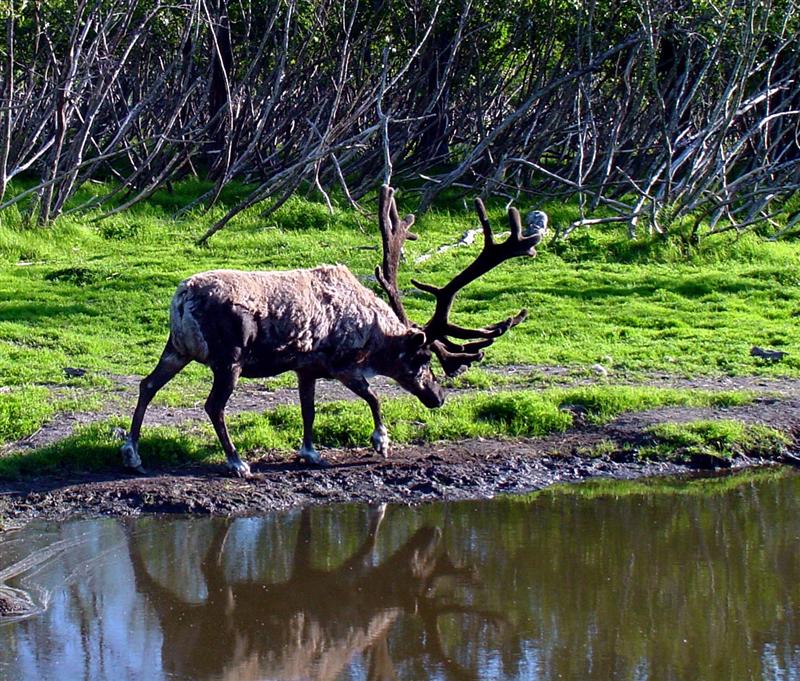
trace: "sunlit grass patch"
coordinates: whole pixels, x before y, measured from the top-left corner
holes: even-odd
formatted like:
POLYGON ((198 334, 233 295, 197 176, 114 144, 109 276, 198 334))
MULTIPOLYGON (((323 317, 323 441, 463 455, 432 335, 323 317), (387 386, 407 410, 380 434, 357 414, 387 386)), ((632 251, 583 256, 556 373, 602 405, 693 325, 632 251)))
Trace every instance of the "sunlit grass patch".
POLYGON ((666 406, 707 407, 711 406, 726 407, 737 406, 750 403, 754 398, 754 394, 747 391, 716 391, 607 385, 609 386, 591 386, 563 389, 554 389, 547 392, 557 398, 561 407, 572 407, 579 406, 586 410, 588 421, 595 423, 604 423, 623 412, 640 411, 666 406))
POLYGON ((36 431, 55 413, 56 409, 49 397, 49 391, 42 387, 19 387, 17 388, 6 388, 0 395, 0 443, 24 438, 36 431))
POLYGON ((696 407, 732 407, 751 403, 755 397, 754 393, 743 390, 710 391, 706 390, 690 390, 674 388, 653 388, 637 386, 606 385, 555 389, 546 392, 559 400, 560 407, 567 408, 581 407, 586 410, 587 420, 593 423, 605 423, 623 412, 642 411, 659 407, 677 406, 696 407))
POLYGON ((42 386, 7 386, 0 389, 0 445, 27 437, 34 433, 59 412, 94 411, 100 407, 101 401, 99 395, 92 393, 84 393, 68 388, 60 388, 57 394, 42 386))
POLYGON ((486 389, 508 383, 508 377, 499 375, 494 375, 477 367, 472 367, 463 373, 448 380, 448 386, 458 389, 486 389))
POLYGON ((206 383, 196 381, 180 380, 181 376, 178 380, 172 382, 160 390, 156 395, 151 404, 154 406, 164 406, 174 408, 181 408, 202 406, 207 398, 210 391, 210 380, 206 383))
MULTIPOLYGON (((127 421, 122 419, 107 419, 102 421, 82 426, 67 438, 29 453, 17 452, 0 457, 0 476, 5 478, 52 473, 66 471, 94 471, 121 468, 120 447, 122 442, 115 433, 116 428, 127 425, 127 421)), ((224 458, 212 440, 213 434, 210 428, 203 426, 180 427, 159 426, 146 429, 139 447, 146 459, 145 465, 167 466, 197 461, 222 461, 224 458)))
POLYGON ((641 450, 640 455, 644 458, 668 458, 685 461, 700 456, 710 457, 714 459, 729 460, 738 455, 769 458, 779 455, 789 443, 789 438, 783 433, 773 428, 758 424, 748 424, 738 420, 700 420, 682 423, 667 423, 657 424, 648 428, 647 433, 655 439, 655 445, 641 450))

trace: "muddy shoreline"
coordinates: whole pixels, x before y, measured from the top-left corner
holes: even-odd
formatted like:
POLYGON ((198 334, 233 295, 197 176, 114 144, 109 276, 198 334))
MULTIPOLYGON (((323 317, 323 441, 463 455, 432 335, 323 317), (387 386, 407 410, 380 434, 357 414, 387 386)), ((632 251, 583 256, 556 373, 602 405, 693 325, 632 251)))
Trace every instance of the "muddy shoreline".
MULTIPOLYGON (((0 531, 35 518, 58 519, 76 515, 135 515, 143 513, 174 513, 249 515, 307 505, 350 502, 415 504, 436 500, 481 499, 498 495, 529 493, 557 483, 576 482, 593 478, 630 479, 652 476, 692 474, 720 463, 716 461, 694 461, 692 466, 666 461, 641 462, 636 456, 637 448, 653 444, 647 431, 653 424, 725 419, 770 426, 786 434, 793 443, 775 462, 744 454, 731 461, 733 469, 779 462, 797 465, 800 460, 800 380, 755 377, 687 379, 653 376, 650 385, 714 390, 747 389, 758 395, 752 403, 743 406, 706 408, 670 407, 623 414, 603 425, 590 425, 580 411, 573 412, 574 428, 545 437, 510 441, 486 440, 395 446, 389 460, 377 459, 369 449, 321 450, 332 466, 321 470, 305 466, 263 449, 249 459, 254 475, 250 481, 228 478, 219 465, 195 464, 165 469, 150 468, 146 476, 131 477, 121 467, 98 473, 65 472, 61 474, 0 481, 0 531)), ((24 452, 68 436, 75 426, 112 414, 128 413, 125 399, 102 413, 62 415, 12 449, 24 452)), ((288 389, 268 390, 256 383, 246 385, 232 405, 232 413, 267 409, 296 400, 296 391, 288 389)), ((145 426, 157 424, 176 425, 203 419, 200 409, 155 407, 145 426)), ((322 382, 319 399, 342 399, 350 394, 334 383, 322 382)), ((117 377, 127 396, 137 382, 129 377, 117 377)), ((388 382, 380 388, 389 397, 400 390, 388 382)), ((521 367, 513 374, 540 371, 537 367, 521 367)))
MULTIPOLYGON (((299 463, 263 460, 253 463, 253 479, 243 480, 222 476, 220 466, 196 465, 167 470, 154 470, 145 476, 131 477, 121 472, 53 477, 0 484, 0 516, 16 524, 36 518, 59 519, 71 516, 126 516, 144 513, 174 513, 242 516, 314 504, 344 503, 414 503, 489 498, 502 494, 524 494, 558 483, 578 482, 592 478, 632 479, 657 475, 688 474, 698 469, 667 462, 647 463, 616 461, 609 457, 543 456, 529 442, 470 441, 434 447, 409 447, 397 452, 389 462, 374 458, 365 451, 327 452, 332 467, 324 469, 309 468, 299 463)), ((767 463, 761 460, 736 461, 737 467, 767 463)))
MULTIPOLYGON (((179 513, 242 516, 314 504, 353 503, 417 503, 488 498, 503 494, 529 493, 557 483, 573 483, 594 478, 625 479, 706 472, 720 462, 696 461, 689 465, 666 461, 643 462, 636 458, 637 447, 647 443, 646 427, 654 423, 726 418, 770 425, 791 435, 797 444, 797 426, 800 422, 800 399, 762 398, 742 407, 700 409, 676 407, 624 414, 604 426, 579 425, 565 432, 542 438, 507 441, 479 440, 395 447, 389 460, 378 459, 369 449, 324 450, 323 454, 332 466, 324 469, 311 468, 271 452, 250 461, 254 476, 247 481, 224 476, 220 465, 194 464, 175 468, 150 470, 147 475, 132 477, 119 468, 101 473, 76 473, 0 482, 0 526, 11 527, 35 518, 59 519, 76 515, 93 516, 102 515, 125 516, 146 513, 179 513), (602 456, 592 452, 599 445, 604 444, 602 456)), ((794 446, 773 461, 742 455, 730 462, 732 468, 800 462, 794 446)))

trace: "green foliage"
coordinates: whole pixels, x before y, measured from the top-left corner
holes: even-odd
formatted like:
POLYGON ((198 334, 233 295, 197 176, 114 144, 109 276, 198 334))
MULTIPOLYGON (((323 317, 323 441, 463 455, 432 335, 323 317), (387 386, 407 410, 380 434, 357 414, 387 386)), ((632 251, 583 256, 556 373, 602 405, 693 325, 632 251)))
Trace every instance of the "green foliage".
POLYGON ((648 448, 641 453, 644 457, 655 456, 662 457, 666 456, 680 460, 686 460, 698 456, 708 456, 721 459, 729 459, 741 454, 758 457, 773 457, 781 453, 789 443, 788 437, 776 429, 758 424, 747 424, 738 420, 700 420, 684 423, 664 423, 649 427, 647 432, 656 440, 655 448, 648 448))
POLYGON ((45 423, 54 414, 55 409, 49 397, 47 388, 42 387, 20 387, 0 392, 0 443, 20 439, 33 433, 45 423))

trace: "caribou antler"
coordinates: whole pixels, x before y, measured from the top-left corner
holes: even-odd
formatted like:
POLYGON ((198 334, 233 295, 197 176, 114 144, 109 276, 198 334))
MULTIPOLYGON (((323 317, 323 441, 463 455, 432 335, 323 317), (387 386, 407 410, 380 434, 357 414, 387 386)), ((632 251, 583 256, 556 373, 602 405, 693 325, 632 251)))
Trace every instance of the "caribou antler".
POLYGON ((484 242, 482 250, 473 262, 444 286, 438 287, 412 280, 412 284, 421 290, 431 294, 437 299, 433 316, 423 328, 430 344, 448 375, 455 375, 472 363, 483 359, 483 349, 492 344, 494 340, 524 320, 528 312, 524 308, 517 315, 480 329, 470 329, 458 326, 449 321, 449 314, 456 295, 464 287, 510 258, 536 255, 535 247, 544 236, 544 231, 538 231, 528 237, 523 237, 520 215, 516 208, 509 208, 508 214, 511 232, 509 237, 502 243, 496 244, 483 202, 476 198, 475 205, 483 230, 484 242), (460 339, 482 339, 465 344, 455 344, 448 336, 460 339))
MULTIPOLYGON (((508 259, 520 256, 536 256, 535 248, 546 232, 546 218, 540 229, 529 236, 524 236, 519 211, 515 208, 509 208, 510 236, 501 243, 496 243, 482 200, 476 198, 475 205, 483 230, 484 242, 482 250, 473 262, 444 286, 440 287, 411 280, 415 287, 434 296, 437 302, 432 317, 422 328, 426 335, 428 345, 437 356, 447 376, 455 375, 484 356, 483 350, 497 338, 524 320, 528 314, 525 308, 514 316, 480 329, 470 329, 456 325, 449 321, 449 313, 458 291, 508 259), (460 344, 453 341, 450 337, 471 342, 460 344)), ((381 188, 379 202, 379 223, 383 244, 383 265, 376 267, 375 276, 388 296, 391 307, 402 322, 412 326, 405 312, 397 282, 397 272, 405 239, 415 240, 418 236, 408 231, 414 223, 414 215, 408 215, 400 221, 394 198, 394 190, 385 184, 381 188)))
POLYGON ((415 220, 414 214, 407 215, 404 219, 400 220, 394 197, 394 190, 387 185, 383 185, 380 190, 379 203, 379 224, 383 245, 383 264, 375 268, 375 276, 387 295, 392 309, 401 321, 406 324, 410 323, 403 306, 400 292, 397 285, 397 272, 402 253, 403 244, 407 240, 416 240, 418 236, 409 231, 415 220))

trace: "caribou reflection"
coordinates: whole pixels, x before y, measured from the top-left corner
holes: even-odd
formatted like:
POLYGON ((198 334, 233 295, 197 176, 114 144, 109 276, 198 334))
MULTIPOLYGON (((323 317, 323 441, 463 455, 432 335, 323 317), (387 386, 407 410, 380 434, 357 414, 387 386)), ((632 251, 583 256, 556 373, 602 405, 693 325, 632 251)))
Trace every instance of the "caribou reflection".
POLYGON ((370 510, 366 538, 346 561, 331 571, 315 568, 311 563, 312 529, 310 509, 302 510, 289 579, 275 583, 248 582, 230 583, 223 568, 224 547, 231 527, 230 522, 218 524, 201 566, 208 596, 201 604, 187 602, 154 578, 148 570, 137 537, 130 530, 128 544, 137 589, 150 601, 162 628, 162 664, 166 673, 180 678, 291 679, 337 679, 356 655, 362 654, 367 678, 376 681, 397 678, 386 637, 402 612, 421 618, 428 650, 451 675, 460 678, 477 678, 477 671, 460 667, 446 655, 437 630, 440 615, 466 612, 499 624, 501 618, 468 606, 445 602, 437 593, 448 584, 475 584, 473 570, 455 565, 443 549, 439 528, 422 527, 377 566, 372 559, 386 507, 370 510))

